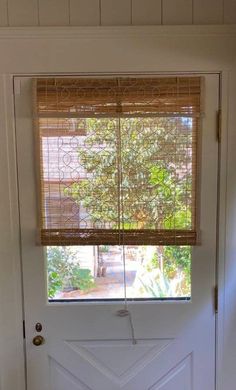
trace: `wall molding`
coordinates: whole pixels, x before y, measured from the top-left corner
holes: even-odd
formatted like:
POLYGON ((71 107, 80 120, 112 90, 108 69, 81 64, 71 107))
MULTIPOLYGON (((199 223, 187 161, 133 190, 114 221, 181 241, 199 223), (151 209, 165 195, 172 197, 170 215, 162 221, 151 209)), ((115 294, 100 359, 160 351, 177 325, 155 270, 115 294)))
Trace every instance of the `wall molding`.
POLYGON ((173 37, 194 36, 236 36, 236 24, 230 25, 205 25, 165 26, 161 25, 157 26, 115 26, 75 27, 67 26, 69 27, 0 27, 0 39, 47 39, 109 39, 133 37, 138 37, 141 39, 144 37, 164 37, 169 36, 173 37))

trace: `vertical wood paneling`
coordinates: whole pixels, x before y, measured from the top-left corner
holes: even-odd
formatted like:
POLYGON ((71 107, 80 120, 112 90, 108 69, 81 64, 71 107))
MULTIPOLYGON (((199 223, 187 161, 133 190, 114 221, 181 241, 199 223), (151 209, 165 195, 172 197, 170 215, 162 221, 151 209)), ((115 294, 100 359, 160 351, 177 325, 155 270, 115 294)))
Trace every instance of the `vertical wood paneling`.
POLYGON ((132 24, 135 25, 156 25, 161 24, 161 0, 132 0, 132 24))
POLYGON ((104 25, 130 25, 131 23, 131 0, 101 0, 101 24, 104 25))
POLYGON ((47 26, 58 26, 69 25, 69 0, 39 0, 39 21, 40 25, 47 26))
POLYGON ((223 20, 223 0, 193 0, 193 6, 194 24, 222 24, 223 20))
POLYGON ((70 24, 73 25, 90 26, 95 25, 99 25, 100 23, 100 7, 99 0, 70 0, 70 24))
POLYGON ((184 24, 224 24, 236 23, 236 0, 0 0, 0 26, 34 26, 39 24, 47 26, 78 25, 89 26, 102 24, 103 25, 155 25, 163 23, 167 25, 184 24))
POLYGON ((192 4, 192 0, 163 0, 163 24, 171 25, 192 24, 193 20, 192 19, 192 11, 193 13, 192 4))
POLYGON ((9 24, 11 26, 31 26, 38 25, 38 11, 37 0, 8 0, 8 4, 9 24))
POLYGON ((229 24, 231 24, 236 23, 236 0, 224 0, 224 23, 229 24))
POLYGON ((7 0, 0 0, 0 26, 7 26, 8 24, 8 17, 7 4, 7 0))

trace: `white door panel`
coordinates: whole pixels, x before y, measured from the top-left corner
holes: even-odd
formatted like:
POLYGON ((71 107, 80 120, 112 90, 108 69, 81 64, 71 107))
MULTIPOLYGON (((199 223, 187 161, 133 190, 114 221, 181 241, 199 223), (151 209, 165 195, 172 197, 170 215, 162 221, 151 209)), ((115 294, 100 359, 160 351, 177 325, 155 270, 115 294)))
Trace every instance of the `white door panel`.
POLYGON ((99 303, 83 302, 47 303, 46 273, 43 248, 35 245, 35 235, 37 223, 37 213, 34 142, 32 125, 31 84, 30 78, 21 79, 21 93, 15 96, 16 112, 16 126, 19 188, 25 311, 27 371, 28 390, 195 390, 214 390, 215 348, 215 318, 213 296, 215 281, 217 180, 217 160, 218 146, 216 140, 216 112, 218 108, 218 75, 206 75, 205 80, 205 115, 202 121, 201 170, 201 214, 200 218, 201 238, 201 245, 194 247, 192 253, 192 292, 190 301, 151 302, 137 302, 127 304, 132 315, 137 345, 132 345, 130 324, 127 317, 122 318, 116 315, 117 310, 124 308, 122 303, 103 302, 99 303), (43 328, 41 333, 46 342, 38 348, 32 344, 33 337, 37 335, 34 327, 37 322, 42 323, 43 328))

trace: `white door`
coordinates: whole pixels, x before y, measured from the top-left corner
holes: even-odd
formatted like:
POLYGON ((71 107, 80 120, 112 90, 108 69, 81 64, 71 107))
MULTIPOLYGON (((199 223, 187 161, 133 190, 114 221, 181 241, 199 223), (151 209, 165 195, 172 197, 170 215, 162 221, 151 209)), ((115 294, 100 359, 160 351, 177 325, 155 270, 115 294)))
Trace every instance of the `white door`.
POLYGON ((217 75, 205 75, 205 83, 204 116, 202 120, 201 141, 201 173, 200 177, 201 199, 200 219, 201 245, 192 248, 191 268, 191 299, 154 300, 128 302, 128 308, 132 315, 132 322, 136 344, 132 344, 132 328, 128 317, 117 316, 117 311, 124 308, 123 302, 99 301, 80 302, 60 300, 49 302, 47 297, 46 268, 45 253, 42 247, 35 245, 35 235, 37 224, 37 218, 34 139, 32 127, 31 78, 19 78, 15 81, 20 85, 15 95, 17 152, 19 183, 19 195, 24 296, 27 390, 160 390, 215 390, 215 322, 214 299, 216 248, 217 171, 216 115, 218 108, 218 86, 219 80, 217 75), (43 336, 45 342, 37 347, 32 341, 37 334, 43 336), (42 331, 37 332, 34 326, 39 322, 42 326, 42 331))

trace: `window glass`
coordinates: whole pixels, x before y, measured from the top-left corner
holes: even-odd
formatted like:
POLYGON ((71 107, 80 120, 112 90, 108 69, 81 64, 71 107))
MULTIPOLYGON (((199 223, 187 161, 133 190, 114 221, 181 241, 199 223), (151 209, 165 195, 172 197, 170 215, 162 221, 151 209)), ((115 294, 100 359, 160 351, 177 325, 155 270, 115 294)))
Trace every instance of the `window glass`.
POLYGON ((124 287, 126 283, 126 295, 128 299, 188 299, 191 295, 191 246, 125 246, 123 251, 123 246, 111 246, 101 245, 99 246, 55 246, 47 247, 48 298, 50 301, 65 300, 91 300, 124 299, 125 292, 124 287))
POLYGON ((97 77, 91 78, 40 78, 35 81, 35 117, 38 159, 39 197, 39 242, 46 248, 49 300, 98 299, 187 299, 191 296, 191 246, 198 244, 198 228, 197 179, 198 171, 197 150, 201 109, 201 89, 202 79, 198 77, 97 77))

